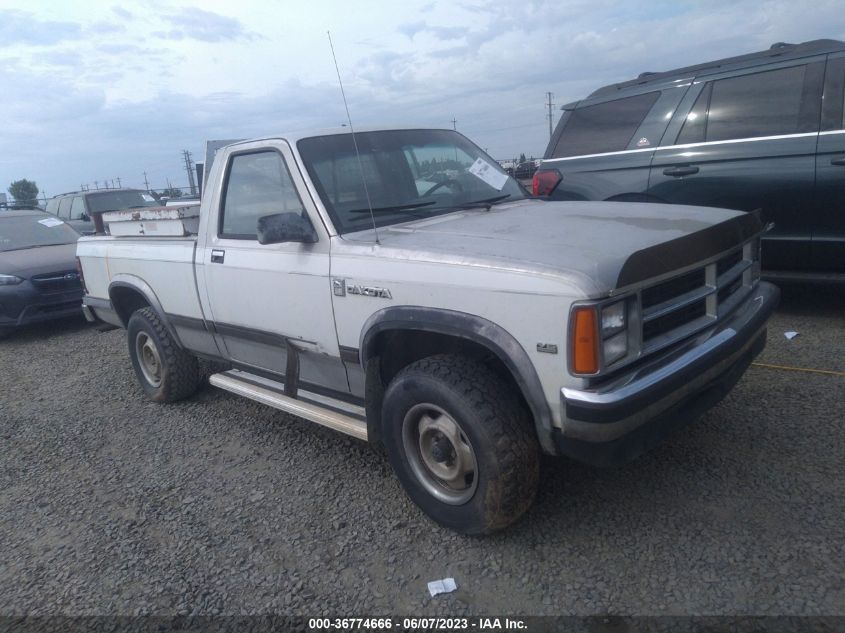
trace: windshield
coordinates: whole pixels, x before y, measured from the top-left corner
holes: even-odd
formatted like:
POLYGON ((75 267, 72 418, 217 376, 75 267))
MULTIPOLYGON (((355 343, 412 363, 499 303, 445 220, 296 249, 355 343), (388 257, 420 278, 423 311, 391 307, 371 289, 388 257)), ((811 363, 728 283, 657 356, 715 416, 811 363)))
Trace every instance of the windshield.
POLYGON ((143 191, 126 191, 122 190, 99 193, 88 194, 87 200, 89 211, 94 212, 102 212, 126 209, 135 207, 154 206, 158 206, 159 203, 150 195, 143 191))
POLYGON ((78 233, 67 224, 55 217, 46 215, 5 216, 0 213, 0 252, 10 251, 41 246, 75 243, 79 237, 78 233))
POLYGON ((479 148, 455 132, 446 130, 400 130, 359 133, 355 135, 360 153, 360 165, 356 156, 351 134, 344 134, 306 138, 297 143, 304 164, 340 234, 371 228, 370 204, 373 208, 376 225, 381 226, 403 222, 412 218, 427 217, 453 211, 474 203, 492 204, 525 198, 525 193, 521 186, 479 148))

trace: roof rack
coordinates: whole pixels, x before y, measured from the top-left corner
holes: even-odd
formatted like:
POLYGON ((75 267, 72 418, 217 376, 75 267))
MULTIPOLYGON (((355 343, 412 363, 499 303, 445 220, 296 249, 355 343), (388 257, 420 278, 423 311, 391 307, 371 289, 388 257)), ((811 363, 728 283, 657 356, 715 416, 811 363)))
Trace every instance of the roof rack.
POLYGON ((591 93, 588 98, 610 95, 629 87, 647 84, 679 76, 694 76, 705 70, 710 70, 745 62, 757 62, 748 65, 756 65, 766 63, 774 57, 798 57, 814 53, 821 54, 845 50, 845 42, 831 39, 819 39, 796 44, 781 42, 773 43, 770 48, 765 50, 666 71, 640 73, 636 79, 608 85, 600 88, 591 93))

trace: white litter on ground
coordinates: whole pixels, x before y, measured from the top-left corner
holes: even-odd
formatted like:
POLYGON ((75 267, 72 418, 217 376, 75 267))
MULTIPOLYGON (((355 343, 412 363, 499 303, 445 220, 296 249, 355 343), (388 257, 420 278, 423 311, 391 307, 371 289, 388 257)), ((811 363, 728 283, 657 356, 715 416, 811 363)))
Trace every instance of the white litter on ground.
POLYGON ((785 337, 789 340, 791 340, 796 337, 799 333, 795 331, 788 331, 784 333, 785 337))
POLYGON ((428 583, 428 589, 432 597, 439 594, 452 592, 456 590, 457 586, 454 578, 444 578, 446 579, 432 581, 428 583))

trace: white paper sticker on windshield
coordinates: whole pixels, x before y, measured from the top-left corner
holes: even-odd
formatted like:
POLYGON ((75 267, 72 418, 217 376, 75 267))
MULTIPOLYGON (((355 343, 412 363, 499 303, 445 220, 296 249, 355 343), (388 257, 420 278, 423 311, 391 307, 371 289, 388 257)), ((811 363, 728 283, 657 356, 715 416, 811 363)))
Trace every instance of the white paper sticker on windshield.
POLYGON ((57 218, 45 218, 37 221, 47 227, 54 227, 65 223, 57 218))
POLYGON ((480 158, 478 158, 469 169, 469 172, 493 187, 501 191, 508 179, 507 175, 497 170, 489 163, 480 158))
POLYGON ((147 202, 152 202, 155 200, 153 196, 146 194, 142 194, 142 198, 147 202))

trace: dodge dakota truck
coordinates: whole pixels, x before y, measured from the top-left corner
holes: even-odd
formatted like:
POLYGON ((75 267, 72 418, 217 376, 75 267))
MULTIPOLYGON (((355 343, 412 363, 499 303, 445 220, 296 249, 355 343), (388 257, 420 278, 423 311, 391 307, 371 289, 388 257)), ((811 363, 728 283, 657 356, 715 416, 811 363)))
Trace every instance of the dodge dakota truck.
POLYGON ((77 252, 85 284, 84 310, 88 318, 126 328, 129 356, 143 391, 157 403, 189 398, 201 385, 198 357, 218 362, 221 370, 208 378, 211 385, 370 442, 383 451, 410 498, 436 522, 465 533, 484 533, 507 527, 531 506, 540 482, 541 453, 565 456, 600 466, 628 461, 720 401, 764 346, 766 322, 778 301, 778 289, 759 280, 761 220, 754 214, 709 208, 617 202, 563 202, 533 198, 475 144, 450 129, 345 129, 236 142, 217 152, 193 227, 176 216, 131 216, 137 227, 79 241, 77 252))

